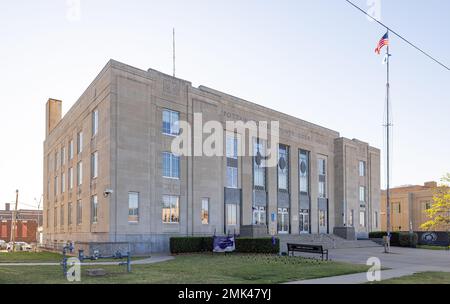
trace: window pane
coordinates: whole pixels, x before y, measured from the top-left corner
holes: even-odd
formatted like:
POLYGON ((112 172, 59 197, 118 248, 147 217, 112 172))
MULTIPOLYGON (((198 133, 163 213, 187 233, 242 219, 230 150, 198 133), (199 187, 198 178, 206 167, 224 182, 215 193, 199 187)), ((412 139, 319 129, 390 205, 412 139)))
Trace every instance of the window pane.
POLYGON ((129 215, 128 220, 132 222, 136 222, 138 221, 139 211, 139 193, 135 192, 129 192, 128 198, 129 208, 129 215))
POLYGON ((209 222, 209 200, 208 198, 204 198, 202 199, 202 203, 201 218, 202 224, 208 224, 209 222))
POLYGON ((299 177, 300 187, 300 192, 307 193, 309 193, 309 156, 308 152, 304 151, 300 152, 299 170, 299 174, 300 178, 299 177))

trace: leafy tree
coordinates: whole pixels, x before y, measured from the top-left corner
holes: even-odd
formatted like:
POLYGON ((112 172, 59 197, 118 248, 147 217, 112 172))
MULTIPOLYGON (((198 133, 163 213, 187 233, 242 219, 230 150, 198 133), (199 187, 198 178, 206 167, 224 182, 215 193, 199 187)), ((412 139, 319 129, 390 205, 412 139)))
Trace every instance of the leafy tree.
POLYGON ((428 230, 443 230, 447 231, 450 230, 450 172, 442 178, 442 184, 435 189, 433 199, 433 203, 430 209, 425 211, 430 220, 429 220, 421 225, 421 228, 428 230))

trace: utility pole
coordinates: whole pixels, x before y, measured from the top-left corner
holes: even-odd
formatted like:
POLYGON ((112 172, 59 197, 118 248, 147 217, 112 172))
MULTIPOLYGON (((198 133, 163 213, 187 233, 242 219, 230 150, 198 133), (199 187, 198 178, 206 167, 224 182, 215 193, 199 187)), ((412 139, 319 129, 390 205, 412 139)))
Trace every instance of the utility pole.
POLYGON ((15 250, 15 241, 16 225, 16 221, 18 206, 18 200, 19 190, 16 190, 16 199, 15 208, 12 214, 11 225, 11 235, 10 240, 12 244, 12 252, 16 251, 15 250))

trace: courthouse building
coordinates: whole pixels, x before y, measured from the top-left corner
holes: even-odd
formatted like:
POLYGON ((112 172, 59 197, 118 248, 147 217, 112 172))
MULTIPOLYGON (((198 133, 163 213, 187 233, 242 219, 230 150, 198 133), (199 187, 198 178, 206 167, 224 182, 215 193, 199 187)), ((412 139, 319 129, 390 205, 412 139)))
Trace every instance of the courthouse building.
MULTIPOLYGON (((190 82, 150 69, 145 71, 111 60, 63 118, 61 100, 49 99, 46 108, 46 138, 44 144, 44 219, 45 241, 49 247, 69 241, 81 244, 130 243, 134 252, 164 251, 168 249, 169 236, 206 235, 234 233, 249 236, 271 235, 332 234, 337 231, 349 235, 367 236, 368 232, 379 229, 380 205, 380 151, 361 140, 342 138, 337 132, 203 86, 193 87, 190 82), (203 113, 203 122, 218 121, 226 128, 225 121, 279 121, 278 165, 266 168, 262 166, 260 157, 240 156, 238 152, 247 135, 233 130, 224 130, 223 142, 226 152, 223 156, 181 156, 172 152, 171 143, 180 132, 179 121, 188 121, 195 133, 194 113, 203 113)), ((266 150, 271 143, 261 138, 254 137, 248 140, 254 151, 266 150)))

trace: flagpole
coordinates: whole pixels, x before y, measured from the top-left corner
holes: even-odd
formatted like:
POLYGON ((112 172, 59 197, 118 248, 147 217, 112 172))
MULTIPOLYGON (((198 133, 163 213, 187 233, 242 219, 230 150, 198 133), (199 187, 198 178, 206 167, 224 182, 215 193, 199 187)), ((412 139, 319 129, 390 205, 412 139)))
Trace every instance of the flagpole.
MULTIPOLYGON (((386 205, 387 227, 387 246, 385 246, 385 252, 389 253, 390 248, 391 226, 390 189, 390 125, 391 127, 390 120, 390 77, 389 72, 390 74, 390 63, 389 42, 386 49, 387 63, 387 71, 386 94, 386 205)), ((387 32, 389 35, 389 28, 387 32)))

